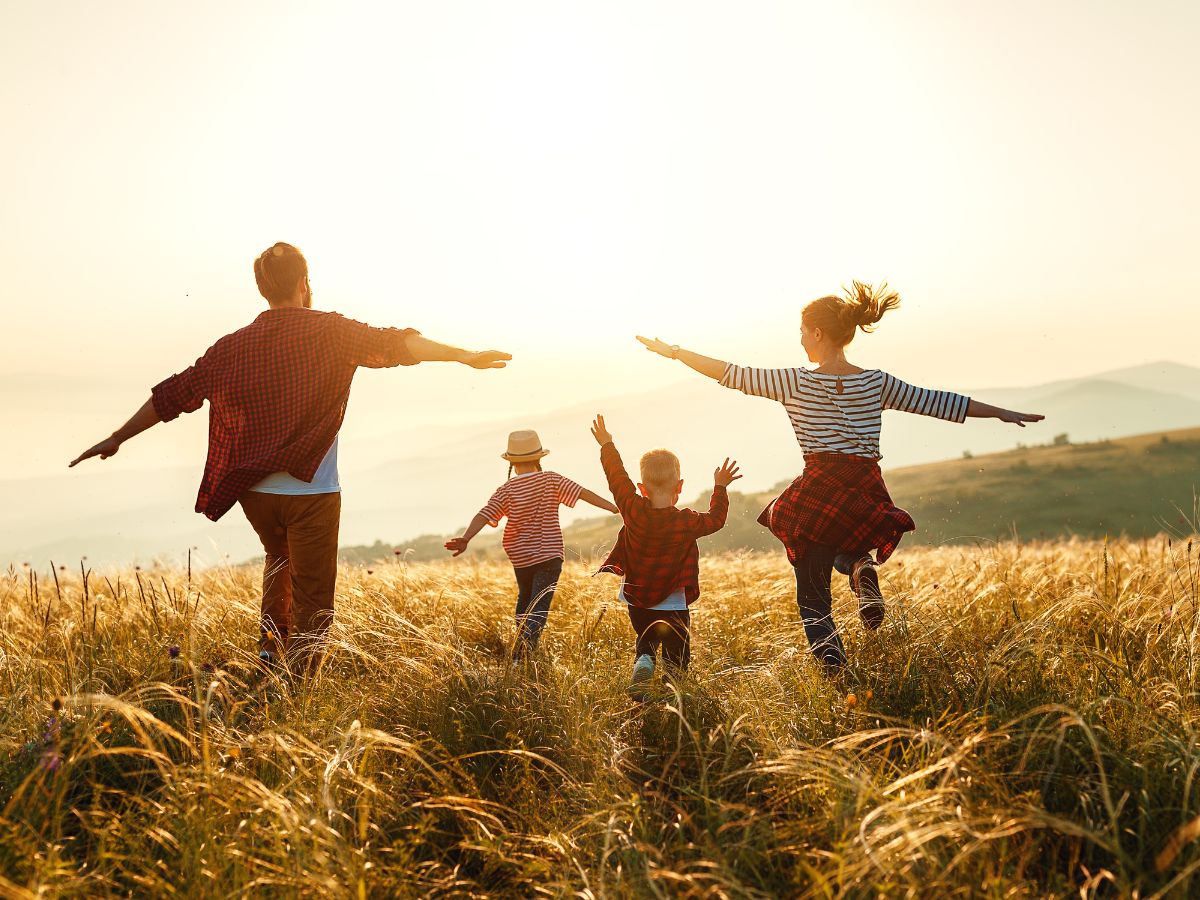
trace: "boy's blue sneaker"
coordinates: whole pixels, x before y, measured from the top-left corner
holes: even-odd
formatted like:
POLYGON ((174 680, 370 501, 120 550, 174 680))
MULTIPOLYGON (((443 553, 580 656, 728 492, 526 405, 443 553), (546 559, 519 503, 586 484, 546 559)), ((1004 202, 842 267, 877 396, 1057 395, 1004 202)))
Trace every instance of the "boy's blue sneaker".
POLYGON ((628 688, 629 695, 637 700, 644 700, 647 695, 647 690, 655 669, 655 659, 653 655, 647 654, 642 654, 637 659, 634 666, 631 682, 628 688))

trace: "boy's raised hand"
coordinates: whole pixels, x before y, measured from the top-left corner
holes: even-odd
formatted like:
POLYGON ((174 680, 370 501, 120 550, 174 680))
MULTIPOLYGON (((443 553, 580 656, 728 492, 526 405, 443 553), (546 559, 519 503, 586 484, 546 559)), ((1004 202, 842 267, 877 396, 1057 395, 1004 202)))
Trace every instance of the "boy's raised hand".
POLYGON ((460 535, 445 542, 444 548, 453 552, 453 556, 461 555, 468 547, 470 540, 460 535))
POLYGON ((726 487, 735 480, 739 479, 743 476, 738 473, 738 463, 727 458, 722 466, 715 470, 714 475, 714 482, 716 486, 726 487))
POLYGON ((607 430, 603 415, 597 414, 591 426, 591 433, 599 445, 603 446, 613 440, 612 436, 607 430))

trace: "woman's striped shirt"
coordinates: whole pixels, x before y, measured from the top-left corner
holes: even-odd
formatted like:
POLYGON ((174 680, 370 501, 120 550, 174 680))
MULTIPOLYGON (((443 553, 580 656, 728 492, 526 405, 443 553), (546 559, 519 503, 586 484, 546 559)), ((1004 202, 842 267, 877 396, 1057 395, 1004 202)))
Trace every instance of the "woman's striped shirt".
POLYGON ((501 519, 507 517, 502 544, 514 567, 521 568, 564 556, 564 547, 558 515, 559 504, 574 507, 583 490, 580 485, 555 472, 541 471, 514 476, 500 486, 480 512, 492 527, 498 526, 501 519))
POLYGON ((828 375, 801 368, 777 369, 748 368, 731 364, 727 366, 720 384, 744 393, 779 401, 785 408, 803 453, 830 452, 881 459, 879 442, 883 409, 891 409, 935 417, 961 423, 965 420, 970 398, 959 394, 916 387, 879 370, 868 370, 852 375, 828 375), (839 380, 843 391, 837 393, 839 380))

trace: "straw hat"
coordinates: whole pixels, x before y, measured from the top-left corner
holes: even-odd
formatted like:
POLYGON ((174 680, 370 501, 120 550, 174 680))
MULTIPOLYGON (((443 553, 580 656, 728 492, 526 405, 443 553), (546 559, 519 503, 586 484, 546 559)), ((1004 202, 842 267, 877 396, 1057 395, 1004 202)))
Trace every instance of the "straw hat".
POLYGON ((530 462, 540 459, 550 452, 543 449, 538 434, 533 430, 519 430, 509 434, 507 452, 501 454, 502 458, 510 462, 530 462))

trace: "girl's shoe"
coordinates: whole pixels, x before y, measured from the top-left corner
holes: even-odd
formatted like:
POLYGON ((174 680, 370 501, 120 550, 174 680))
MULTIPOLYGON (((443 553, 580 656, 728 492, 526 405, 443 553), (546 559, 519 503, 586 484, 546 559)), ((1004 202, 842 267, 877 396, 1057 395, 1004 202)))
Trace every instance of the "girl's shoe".
POLYGON ((642 700, 646 699, 649 683, 654 674, 655 666, 655 657, 649 654, 642 654, 637 659, 634 666, 631 681, 627 691, 634 700, 642 700))

